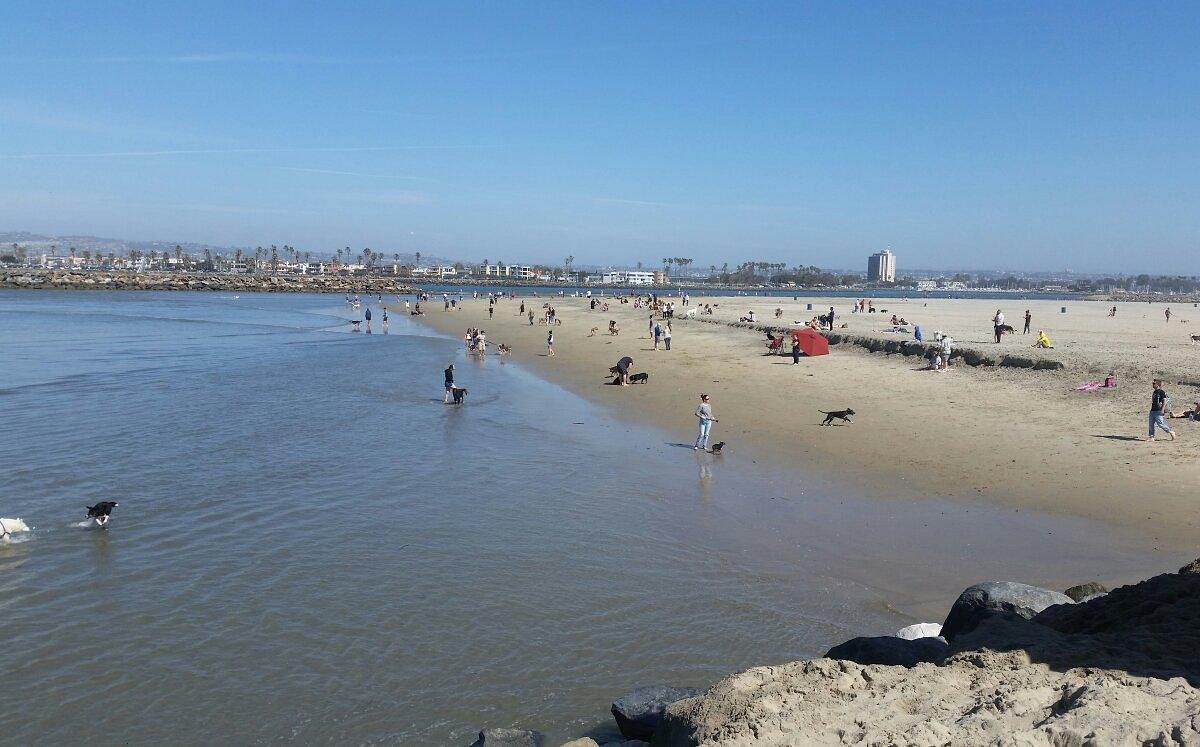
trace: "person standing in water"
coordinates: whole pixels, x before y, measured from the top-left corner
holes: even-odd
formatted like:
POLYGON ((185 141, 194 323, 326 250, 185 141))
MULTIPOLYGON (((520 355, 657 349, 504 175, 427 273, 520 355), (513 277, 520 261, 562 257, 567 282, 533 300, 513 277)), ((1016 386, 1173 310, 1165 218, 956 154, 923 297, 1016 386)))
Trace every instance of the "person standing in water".
POLYGON ((388 315, 386 305, 382 309, 382 329, 385 334, 387 334, 389 325, 388 319, 388 315))
POLYGON ((444 371, 445 383, 444 403, 449 404, 453 388, 454 388, 454 365, 450 364, 444 371))
POLYGON ((371 327, 372 313, 369 306, 365 309, 365 324, 367 333, 371 333, 371 327))
POLYGON ((701 393, 700 398, 701 402, 694 413, 698 419, 699 432, 693 450, 707 449, 712 424, 718 422, 713 415, 709 395, 701 393))

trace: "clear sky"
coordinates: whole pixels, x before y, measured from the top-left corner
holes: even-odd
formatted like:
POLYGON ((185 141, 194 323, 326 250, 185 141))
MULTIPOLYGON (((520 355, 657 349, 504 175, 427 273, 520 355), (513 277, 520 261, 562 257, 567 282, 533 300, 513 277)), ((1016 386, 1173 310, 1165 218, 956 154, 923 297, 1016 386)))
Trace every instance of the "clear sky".
POLYGON ((476 259, 619 264, 691 256, 698 266, 751 259, 860 269, 869 253, 891 246, 904 267, 994 268, 1200 274, 1200 3, 762 3, 548 2, 382 3, 214 2, 8 2, 0 20, 0 229, 331 250, 344 245, 476 259))

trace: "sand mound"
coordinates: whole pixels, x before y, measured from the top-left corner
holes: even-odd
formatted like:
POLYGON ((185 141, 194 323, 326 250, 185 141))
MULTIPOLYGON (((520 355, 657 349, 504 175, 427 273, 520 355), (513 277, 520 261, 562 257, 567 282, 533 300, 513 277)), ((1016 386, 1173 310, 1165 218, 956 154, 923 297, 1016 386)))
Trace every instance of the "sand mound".
POLYGON ((739 744, 772 745, 847 744, 877 745, 1009 744, 1036 745, 1135 744, 1196 744, 1200 737, 1200 631, 1200 565, 1194 563, 1177 574, 1165 574, 1081 604, 1050 607, 1029 621, 1009 614, 989 619, 957 639, 943 662, 906 668, 821 659, 753 669, 728 677, 701 696, 670 705, 655 738, 655 745, 739 744))

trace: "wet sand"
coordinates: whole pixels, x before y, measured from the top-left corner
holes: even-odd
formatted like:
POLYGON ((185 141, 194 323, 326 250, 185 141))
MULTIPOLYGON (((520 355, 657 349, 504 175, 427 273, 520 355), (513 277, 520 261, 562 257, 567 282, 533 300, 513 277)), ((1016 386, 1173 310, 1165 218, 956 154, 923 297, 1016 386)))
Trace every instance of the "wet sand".
POLYGON ((858 487, 874 497, 924 495, 954 499, 980 499, 1016 510, 1025 508, 1097 520, 1137 535, 1149 550, 1177 551, 1194 546, 1198 528, 1196 484, 1200 477, 1200 424, 1174 419, 1177 441, 1144 442, 1152 376, 1166 377, 1174 410, 1200 399, 1200 389, 1174 382, 1200 380, 1192 334, 1200 334, 1200 309, 1176 306, 1171 323, 1165 321, 1162 304, 1119 304, 1116 318, 1106 316, 1113 303, 1080 301, 882 300, 875 305, 888 313, 851 315, 849 299, 693 298, 693 305, 720 304, 712 317, 674 320, 673 351, 654 351, 648 332, 649 311, 608 299, 610 311, 589 311, 583 298, 525 298, 538 316, 547 300, 558 309, 555 358, 545 357, 546 327, 518 314, 520 300, 503 299, 489 320, 486 300, 466 298, 459 311, 444 312, 439 297, 428 304, 424 322, 458 337, 468 325, 487 329, 489 343, 511 345, 515 359, 531 363, 539 373, 626 416, 665 427, 683 442, 694 439, 697 394, 710 392, 718 419, 711 439, 778 464, 788 462, 858 487), (775 307, 783 309, 780 325, 806 319, 833 304, 844 332, 902 338, 882 332, 893 312, 923 326, 923 331, 947 330, 959 344, 988 352, 1048 357, 1063 361, 1063 371, 957 367, 945 373, 922 371, 920 358, 874 354, 854 346, 835 346, 829 355, 792 364, 790 356, 766 356, 763 333, 710 322, 733 322, 753 308, 760 323, 773 324, 775 307), (634 370, 650 373, 648 385, 611 386, 605 371, 625 354, 635 358, 634 370), (991 341, 991 318, 999 306, 1019 332, 997 345, 991 341), (819 411, 851 407, 857 412, 853 426, 821 427, 819 411), (1113 371, 1117 376, 1117 389, 1085 393, 1072 388, 1113 371), (1037 329, 1046 329, 1056 349, 1036 352, 1031 346, 1037 329), (1020 335, 1022 314, 1027 307, 1033 314, 1033 335, 1020 335), (620 336, 606 334, 609 319, 618 321, 620 336))

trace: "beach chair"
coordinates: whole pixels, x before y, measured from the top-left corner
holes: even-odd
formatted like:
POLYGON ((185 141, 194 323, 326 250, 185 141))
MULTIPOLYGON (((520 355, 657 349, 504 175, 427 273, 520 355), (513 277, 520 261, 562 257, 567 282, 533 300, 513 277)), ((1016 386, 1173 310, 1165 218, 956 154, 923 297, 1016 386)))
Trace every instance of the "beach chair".
POLYGON ((770 341, 766 343, 768 350, 768 355, 776 354, 780 354, 782 350, 782 345, 786 337, 782 336, 777 337, 773 337, 770 341))

